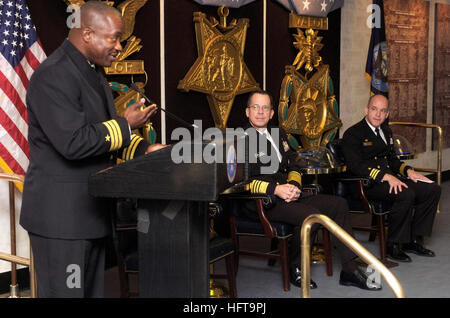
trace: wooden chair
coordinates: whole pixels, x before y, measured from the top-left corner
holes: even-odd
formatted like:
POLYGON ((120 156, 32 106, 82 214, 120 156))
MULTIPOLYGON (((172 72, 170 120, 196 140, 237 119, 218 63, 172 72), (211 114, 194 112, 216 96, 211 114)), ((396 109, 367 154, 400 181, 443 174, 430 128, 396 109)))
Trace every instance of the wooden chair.
MULTIPOLYGON (((365 189, 370 185, 371 180, 365 177, 353 176, 349 174, 344 174, 335 179, 335 194, 346 199, 349 206, 350 213, 355 213, 360 214, 365 213, 371 215, 371 226, 354 226, 353 229, 357 231, 370 232, 369 241, 374 241, 378 235, 379 239, 380 259, 387 267, 393 267, 399 264, 395 262, 388 261, 386 257, 386 228, 388 227, 386 216, 390 211, 392 205, 389 201, 373 200, 368 200, 365 189)), ((327 147, 332 153, 335 158, 345 163, 345 159, 343 155, 341 147, 342 139, 335 139, 327 144, 327 147)))
MULTIPOLYGON (((265 206, 269 206, 274 199, 272 196, 265 195, 239 194, 227 195, 227 197, 230 201, 229 207, 230 217, 230 226, 231 238, 233 239, 235 247, 236 273, 239 265, 239 255, 245 255, 268 259, 271 266, 274 260, 280 261, 282 271, 283 291, 290 291, 288 243, 293 234, 294 226, 286 223, 276 222, 270 222, 265 214, 265 206), (253 250, 244 250, 240 249, 240 238, 245 236, 267 238, 272 239, 270 251, 264 252, 253 250), (252 219, 242 214, 240 207, 244 200, 248 200, 253 198, 256 202, 258 216, 258 220, 252 219), (277 244, 272 243, 277 242, 277 244)), ((327 276, 332 276, 332 257, 331 259, 329 232, 322 227, 327 276)))

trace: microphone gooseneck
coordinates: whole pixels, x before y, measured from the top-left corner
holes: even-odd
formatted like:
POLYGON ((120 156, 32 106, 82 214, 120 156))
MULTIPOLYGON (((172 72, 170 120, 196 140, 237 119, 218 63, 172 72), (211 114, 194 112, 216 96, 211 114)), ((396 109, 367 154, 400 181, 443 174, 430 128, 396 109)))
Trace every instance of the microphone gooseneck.
POLYGON ((177 116, 168 111, 164 109, 159 106, 148 97, 139 89, 135 83, 131 83, 130 87, 135 91, 138 92, 151 106, 151 104, 155 104, 157 108, 158 109, 165 112, 167 115, 173 119, 174 119, 185 126, 189 128, 198 128, 198 126, 194 124, 190 124, 177 116))

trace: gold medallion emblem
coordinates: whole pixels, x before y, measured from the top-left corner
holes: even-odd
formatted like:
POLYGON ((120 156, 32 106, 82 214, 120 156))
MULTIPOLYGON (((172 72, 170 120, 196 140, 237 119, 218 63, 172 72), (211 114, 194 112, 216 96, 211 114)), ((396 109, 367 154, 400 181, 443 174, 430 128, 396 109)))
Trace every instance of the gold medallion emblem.
POLYGON ((290 136, 291 146, 295 148, 295 139, 291 138, 292 135, 299 135, 303 148, 322 146, 326 145, 329 140, 333 139, 337 131, 342 124, 337 114, 338 106, 334 93, 328 65, 322 63, 322 59, 318 52, 325 46, 321 43, 322 37, 318 36, 318 31, 314 31, 310 26, 317 25, 327 29, 327 22, 326 18, 319 21, 297 19, 298 23, 290 24, 294 27, 308 27, 305 32, 298 28, 294 36, 295 40, 294 45, 299 51, 292 65, 285 66, 285 75, 281 87, 278 115, 281 125, 290 136), (304 74, 299 73, 304 68, 304 74))
POLYGON ((235 96, 259 89, 259 84, 254 80, 243 59, 247 29, 249 24, 249 19, 233 20, 229 27, 225 20, 228 15, 228 9, 222 6, 217 10, 221 20, 220 24, 216 19, 207 20, 205 13, 194 12, 194 19, 198 52, 198 58, 183 79, 179 81, 178 89, 187 92, 191 90, 207 94, 207 97, 216 127, 225 129, 235 96))

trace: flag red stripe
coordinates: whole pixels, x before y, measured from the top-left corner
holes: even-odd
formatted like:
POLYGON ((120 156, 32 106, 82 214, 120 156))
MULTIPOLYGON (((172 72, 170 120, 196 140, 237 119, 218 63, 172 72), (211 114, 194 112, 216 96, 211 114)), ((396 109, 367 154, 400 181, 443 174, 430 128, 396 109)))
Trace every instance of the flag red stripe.
POLYGON ((0 87, 13 103, 18 110, 23 119, 28 123, 26 107, 22 101, 18 93, 11 84, 9 80, 6 78, 4 74, 0 72, 0 87))
POLYGON ((14 173, 22 175, 25 175, 25 171, 24 170, 20 165, 11 155, 3 145, 4 144, 0 143, 0 156, 6 163, 13 172, 14 170, 14 173))
POLYGON ((21 80, 26 90, 28 88, 29 80, 21 64, 18 64, 15 69, 16 72, 18 76, 21 80))
POLYGON ((13 139, 20 147, 25 154, 29 157, 29 147, 28 143, 26 139, 20 131, 15 124, 5 112, 0 107, 0 123, 13 139))
POLYGON ((31 51, 32 50, 27 50, 25 54, 25 58, 26 58, 29 64, 35 71, 38 66, 39 66, 40 62, 38 60, 31 51))

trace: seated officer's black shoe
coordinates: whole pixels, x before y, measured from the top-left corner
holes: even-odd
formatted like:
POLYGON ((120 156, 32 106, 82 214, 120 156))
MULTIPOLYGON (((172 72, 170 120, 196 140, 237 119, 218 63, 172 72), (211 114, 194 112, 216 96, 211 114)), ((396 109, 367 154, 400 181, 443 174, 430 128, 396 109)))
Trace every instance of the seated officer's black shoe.
POLYGON ((401 245, 398 243, 394 243, 392 244, 388 244, 386 250, 387 257, 396 261, 403 262, 411 262, 411 258, 401 249, 401 245))
POLYGON ((434 257, 435 257, 435 253, 432 251, 428 249, 427 249, 421 244, 417 241, 415 240, 409 243, 403 244, 402 248, 405 252, 409 253, 413 253, 421 256, 434 257))
POLYGON ((380 284, 375 283, 370 280, 365 272, 359 268, 358 268, 351 272, 341 271, 340 275, 340 279, 339 281, 340 285, 357 287, 365 290, 376 291, 383 289, 380 284))
MULTIPOLYGON (((290 282, 295 286, 301 288, 302 276, 301 272, 299 267, 292 267, 290 273, 290 282)), ((316 289, 317 287, 317 285, 311 278, 310 283, 310 289, 316 289)))

